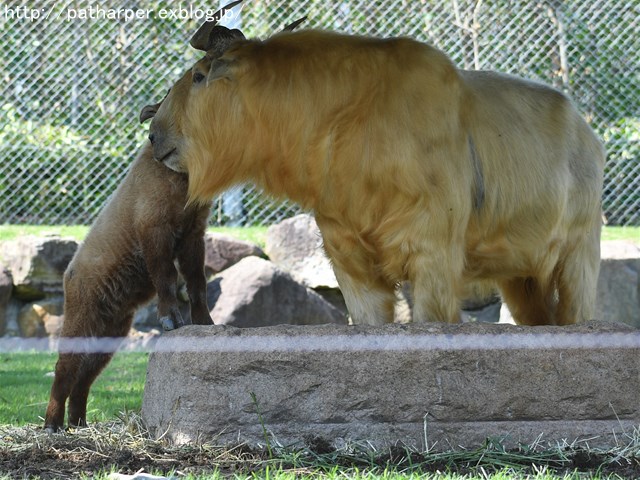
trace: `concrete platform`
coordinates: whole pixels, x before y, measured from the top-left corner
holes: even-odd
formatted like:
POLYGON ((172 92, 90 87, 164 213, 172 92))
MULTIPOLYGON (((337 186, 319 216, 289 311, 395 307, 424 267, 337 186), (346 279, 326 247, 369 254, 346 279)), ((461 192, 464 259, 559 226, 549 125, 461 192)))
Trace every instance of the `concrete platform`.
POLYGON ((640 331, 620 324, 591 323, 569 327, 523 327, 493 324, 353 326, 283 326, 248 329, 188 326, 162 336, 149 362, 142 412, 146 424, 156 436, 165 435, 179 443, 205 438, 221 444, 234 443, 265 444, 263 424, 273 442, 291 446, 317 442, 319 438, 338 446, 350 441, 366 441, 379 448, 400 443, 422 449, 473 448, 489 437, 498 437, 507 444, 588 440, 590 447, 622 445, 640 424, 640 331))

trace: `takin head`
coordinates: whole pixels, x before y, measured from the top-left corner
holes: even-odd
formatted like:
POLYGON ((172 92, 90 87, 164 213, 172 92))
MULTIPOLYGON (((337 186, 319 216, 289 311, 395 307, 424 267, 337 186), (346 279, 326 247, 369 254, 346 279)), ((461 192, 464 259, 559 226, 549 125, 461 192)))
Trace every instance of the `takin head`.
MULTIPOLYGON (((186 168, 181 160, 180 153, 184 146, 182 127, 188 97, 193 86, 208 83, 211 69, 215 68, 217 60, 239 40, 246 40, 244 35, 239 29, 231 29, 216 24, 221 15, 216 15, 214 19, 203 24, 193 36, 190 41, 190 45, 195 49, 205 52, 205 56, 195 63, 191 69, 187 70, 177 82, 173 85, 164 98, 159 103, 145 106, 141 111, 140 122, 153 118, 149 131, 149 139, 152 145, 154 158, 174 171, 186 173, 186 168)), ((305 16, 286 26, 282 31, 291 31, 306 19, 305 16)), ((223 7, 222 13, 238 4, 243 0, 237 0, 223 7)))

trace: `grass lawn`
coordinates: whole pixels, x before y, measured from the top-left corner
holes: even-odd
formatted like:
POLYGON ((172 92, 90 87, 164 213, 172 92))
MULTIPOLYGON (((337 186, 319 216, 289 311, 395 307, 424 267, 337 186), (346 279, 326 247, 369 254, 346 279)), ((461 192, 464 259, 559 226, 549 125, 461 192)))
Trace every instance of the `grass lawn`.
POLYGON ((415 479, 464 480, 470 479, 503 480, 608 480, 640 477, 640 431, 632 442, 610 451, 589 450, 583 443, 578 447, 565 445, 552 447, 535 445, 506 450, 497 440, 489 440, 474 450, 454 450, 447 452, 418 452, 400 447, 386 451, 376 451, 364 444, 347 446, 338 450, 316 451, 306 447, 295 449, 281 447, 274 443, 267 449, 252 449, 240 446, 220 446, 204 443, 175 446, 161 439, 156 441, 146 431, 139 415, 148 354, 120 352, 94 384, 90 396, 88 413, 89 427, 53 435, 46 434, 41 427, 52 378, 46 375, 54 369, 56 354, 24 353, 0 354, 0 480, 12 478, 108 478, 109 472, 133 473, 141 469, 159 474, 183 472, 180 478, 199 480, 232 478, 293 480, 317 478, 331 480, 394 480, 415 479))
MULTIPOLYGON (((42 423, 47 404, 57 357, 56 353, 0 353, 0 425, 7 424, 18 426, 42 423)), ((116 354, 113 360, 99 377, 92 387, 89 399, 87 413, 89 422, 104 421, 115 418, 120 412, 140 410, 148 357, 148 353, 134 353, 125 352, 116 354)))
MULTIPOLYGON (((91 227, 87 226, 52 226, 10 225, 4 224, 0 226, 0 241, 12 240, 18 237, 29 235, 39 236, 58 235, 64 237, 70 237, 82 242, 91 227)), ((220 233, 232 236, 236 238, 254 243, 261 247, 264 247, 266 235, 267 227, 210 227, 207 231, 220 233)))
MULTIPOLYGON (((0 241, 14 239, 20 236, 29 235, 43 236, 55 234, 62 236, 68 236, 80 241, 85 237, 89 229, 89 226, 41 226, 19 225, 0 225, 0 241)), ((267 227, 210 227, 207 231, 222 233, 228 235, 247 241, 253 242, 263 248, 265 244, 267 227)), ((629 240, 640 244, 640 227, 604 227, 602 233, 602 240, 629 240)))

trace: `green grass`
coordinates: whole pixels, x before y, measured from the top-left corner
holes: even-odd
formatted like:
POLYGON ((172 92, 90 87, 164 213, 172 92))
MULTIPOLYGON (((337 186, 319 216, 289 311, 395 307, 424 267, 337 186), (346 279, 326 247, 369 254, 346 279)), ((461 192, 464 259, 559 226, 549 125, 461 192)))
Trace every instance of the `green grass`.
POLYGON ((604 227, 602 231, 602 240, 627 240, 635 242, 640 244, 640 227, 604 227))
POLYGON ((400 447, 379 452, 364 444, 353 444, 323 453, 304 448, 290 449, 274 443, 269 450, 222 446, 198 442, 178 446, 151 438, 139 416, 148 354, 120 352, 94 384, 90 395, 88 415, 89 427, 53 435, 46 434, 41 427, 52 378, 46 374, 52 371, 57 355, 47 353, 24 353, 0 354, 0 480, 24 477, 15 469, 28 468, 37 473, 56 472, 59 478, 89 478, 106 479, 110 471, 133 472, 141 468, 153 473, 199 472, 179 477, 194 480, 233 478, 240 479, 270 478, 280 480, 316 479, 337 480, 411 480, 415 479, 464 480, 470 479, 503 480, 597 480, 629 478, 626 474, 637 473, 640 460, 640 436, 631 440, 621 439, 621 446, 606 452, 585 450, 585 445, 524 446, 514 450, 505 449, 499 441, 489 440, 475 449, 440 452, 418 452, 400 447), (574 455, 586 453, 599 459, 600 464, 580 472, 574 471, 574 455), (13 469, 10 476, 1 468, 4 464, 13 469), (77 472, 70 477, 61 472, 77 472), (12 462, 18 455, 21 461, 12 462))
POLYGON ((42 236, 59 235, 65 237, 71 237, 79 241, 81 241, 86 235, 89 230, 89 226, 43 226, 21 225, 14 225, 2 224, 0 227, 0 241, 12 240, 18 237, 30 235, 37 236, 42 236))
MULTIPOLYGON (((1 353, 0 359, 0 425, 19 426, 29 424, 40 424, 45 412, 53 379, 50 374, 54 371, 57 353, 1 353)), ((113 418, 122 411, 140 411, 148 356, 148 353, 134 353, 122 352, 116 354, 112 361, 98 378, 92 387, 87 407, 87 418, 89 422, 105 421, 113 418)))
MULTIPOLYGON (((89 226, 40 226, 18 225, 6 225, 0 225, 0 241, 14 239, 20 236, 29 235, 42 236, 56 234, 62 236, 68 236, 80 241, 85 237, 89 229, 89 226)), ((210 227, 208 231, 221 233, 254 243, 263 248, 265 243, 267 227, 210 227)), ((628 240, 640 243, 640 227, 604 227, 602 233, 602 240, 628 240)))
MULTIPOLYGON (((4 224, 0 226, 0 241, 12 240, 21 236, 31 235, 36 236, 43 236, 58 235, 64 237, 71 237, 78 241, 83 241, 89 230, 90 226, 42 226, 20 225, 10 225, 4 224)), ((265 243, 266 233, 268 227, 212 227, 207 230, 228 235, 236 238, 254 243, 263 248, 265 243)))
POLYGON ((251 227, 210 227, 207 231, 220 233, 234 237, 238 239, 254 243, 264 249, 266 238, 266 234, 268 227, 263 227, 253 226, 251 227))

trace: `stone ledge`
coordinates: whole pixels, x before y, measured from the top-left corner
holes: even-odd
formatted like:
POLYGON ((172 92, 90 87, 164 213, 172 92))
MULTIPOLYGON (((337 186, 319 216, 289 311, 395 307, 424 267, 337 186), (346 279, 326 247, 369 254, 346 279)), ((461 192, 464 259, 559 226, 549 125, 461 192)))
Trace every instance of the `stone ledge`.
POLYGON ((366 441, 379 448, 400 442, 418 448, 425 448, 425 427, 427 446, 446 449, 452 446, 472 448, 481 444, 486 437, 503 438, 506 444, 568 441, 588 439, 590 446, 611 446, 640 425, 640 331, 621 325, 595 322, 571 327, 522 327, 492 324, 355 326, 283 326, 248 329, 189 326, 162 336, 150 358, 142 410, 143 418, 152 432, 180 442, 212 437, 221 443, 265 444, 259 413, 273 440, 285 445, 303 444, 311 438, 320 438, 337 445, 347 441, 366 441))

